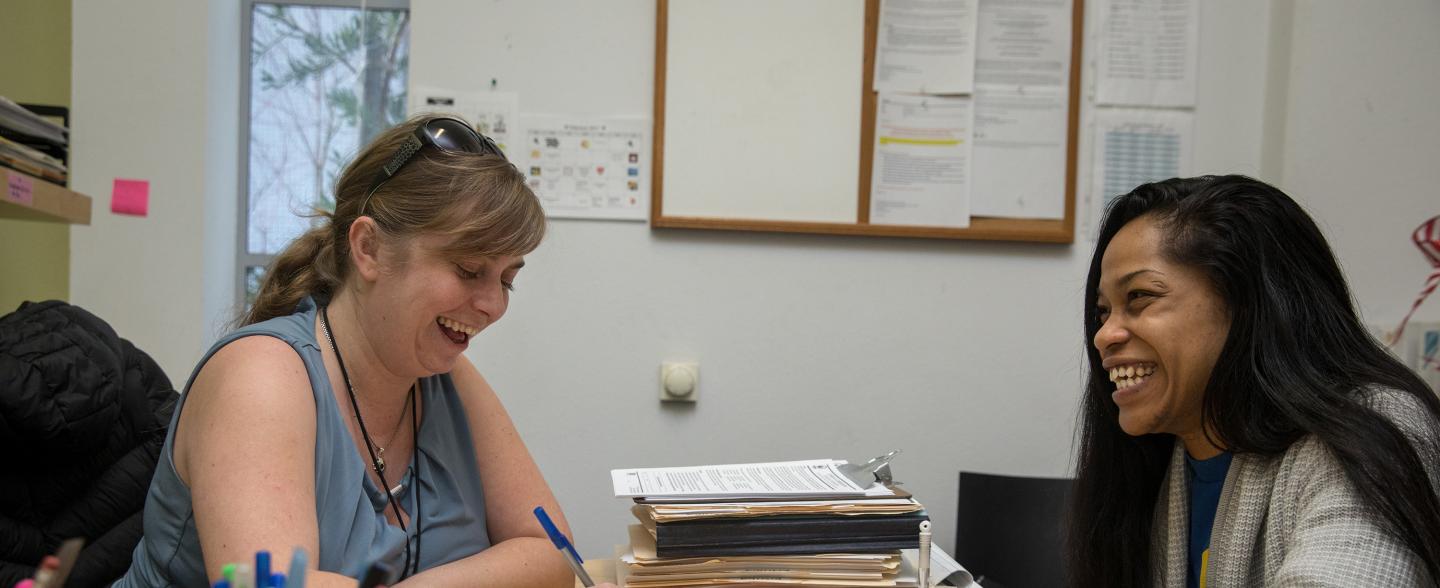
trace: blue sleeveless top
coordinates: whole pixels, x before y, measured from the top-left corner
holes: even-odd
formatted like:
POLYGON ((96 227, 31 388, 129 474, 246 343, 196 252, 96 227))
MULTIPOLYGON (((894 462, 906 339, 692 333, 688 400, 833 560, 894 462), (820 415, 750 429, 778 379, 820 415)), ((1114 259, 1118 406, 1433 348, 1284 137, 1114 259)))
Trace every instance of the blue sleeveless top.
MULTIPOLYGON (((389 507, 385 495, 366 474, 369 462, 360 455, 335 399, 314 332, 317 311, 314 301, 306 298, 293 314, 246 326, 220 339, 205 355, 186 384, 187 391, 202 366, 223 346, 245 336, 267 335, 288 342, 301 357, 309 377, 317 415, 314 482, 320 553, 307 555, 321 570, 358 578, 372 561, 386 561, 397 572, 403 565, 407 538, 415 550, 415 519, 421 523, 421 571, 478 553, 490 545, 485 516, 485 503, 474 447, 464 408, 449 373, 421 379, 423 411, 414 458, 402 479, 407 483, 395 498, 412 517, 409 534, 387 522, 384 513, 389 507), (416 491, 424 513, 415 514, 416 491)), ((131 569, 113 586, 209 586, 196 530, 190 489, 180 480, 173 462, 174 433, 187 395, 181 395, 150 486, 143 514, 144 535, 134 551, 131 569)))

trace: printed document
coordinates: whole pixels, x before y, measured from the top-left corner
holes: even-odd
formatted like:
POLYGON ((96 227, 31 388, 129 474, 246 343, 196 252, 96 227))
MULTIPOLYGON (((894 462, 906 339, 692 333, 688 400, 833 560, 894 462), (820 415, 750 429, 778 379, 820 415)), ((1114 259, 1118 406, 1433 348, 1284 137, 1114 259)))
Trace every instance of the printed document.
POLYGON ((1067 0, 986 0, 979 8, 979 34, 977 38, 975 84, 1039 85, 1063 87, 1068 85, 1071 58, 1071 3, 1067 0))
POLYGON ((1060 219, 1064 217, 1066 165, 1073 6, 1069 0, 987 0, 980 5, 976 74, 974 148, 971 214, 976 216, 1042 219, 1060 219))
POLYGON ((974 180, 971 213, 978 216, 1049 219, 1061 219, 1064 215, 1066 161, 1067 99, 1066 88, 1057 86, 1015 86, 982 84, 977 88, 975 112, 974 180))
POLYGON ((973 118, 972 99, 967 96, 935 96, 882 93, 878 97, 876 121, 876 138, 870 204, 870 222, 874 224, 956 227, 968 227, 970 222, 970 177, 973 118))
POLYGON ((610 470, 615 497, 669 497, 702 498, 783 497, 893 496, 893 490, 878 484, 869 488, 861 488, 840 472, 839 467, 847 462, 843 460, 808 460, 804 461, 610 470))
POLYGON ((1096 102, 1100 104, 1176 107, 1191 107, 1195 106, 1198 42, 1199 0, 1100 0, 1095 9, 1101 20, 1097 58, 1097 79, 1096 102))
POLYGON ((975 59, 977 0, 933 0, 922 2, 910 0, 882 0, 877 46, 874 89, 881 92, 903 92, 937 94, 959 94, 972 92, 975 59))

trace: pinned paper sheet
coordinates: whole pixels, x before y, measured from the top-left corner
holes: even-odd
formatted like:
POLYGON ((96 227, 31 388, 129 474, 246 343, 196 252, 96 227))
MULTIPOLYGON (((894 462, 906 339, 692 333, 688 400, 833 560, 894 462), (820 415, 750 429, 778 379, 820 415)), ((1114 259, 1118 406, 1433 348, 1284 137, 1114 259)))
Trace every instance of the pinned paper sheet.
POLYGON ((7 193, 8 199, 16 203, 29 206, 33 204, 33 184, 30 178, 21 174, 12 172, 8 174, 7 189, 7 193))
POLYGON ((148 181, 116 178, 113 185, 111 208, 112 213, 139 216, 147 216, 148 210, 148 197, 149 185, 148 181))

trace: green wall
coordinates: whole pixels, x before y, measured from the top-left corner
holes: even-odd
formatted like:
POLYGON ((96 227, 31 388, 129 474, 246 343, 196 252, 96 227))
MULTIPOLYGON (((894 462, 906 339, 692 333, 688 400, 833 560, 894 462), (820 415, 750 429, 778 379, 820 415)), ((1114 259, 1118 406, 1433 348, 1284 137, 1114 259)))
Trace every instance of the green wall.
MULTIPOLYGON (((0 94, 16 102, 70 105, 71 45, 71 2, 67 0, 0 0, 0 54, 8 57, 0 60, 0 94)), ((66 224, 0 219, 0 315, 10 312, 24 300, 68 299, 69 289, 70 228, 66 224)))

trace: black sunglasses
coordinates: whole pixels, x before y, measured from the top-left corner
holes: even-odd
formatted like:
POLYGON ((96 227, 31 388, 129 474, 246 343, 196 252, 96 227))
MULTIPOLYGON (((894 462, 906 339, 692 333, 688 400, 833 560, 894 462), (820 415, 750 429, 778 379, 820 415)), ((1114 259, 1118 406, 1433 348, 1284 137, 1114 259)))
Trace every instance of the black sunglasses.
POLYGON ((445 117, 431 119, 418 126, 411 137, 402 145, 378 174, 363 201, 357 216, 363 215, 370 199, 380 186, 390 179, 423 148, 428 145, 449 153, 468 153, 480 155, 495 155, 504 158, 503 152, 491 139, 479 133, 466 122, 453 118, 445 117))

